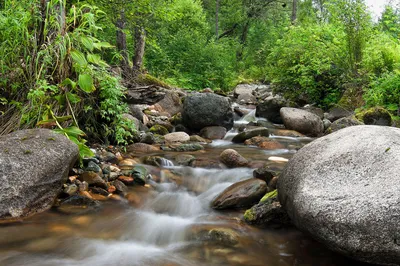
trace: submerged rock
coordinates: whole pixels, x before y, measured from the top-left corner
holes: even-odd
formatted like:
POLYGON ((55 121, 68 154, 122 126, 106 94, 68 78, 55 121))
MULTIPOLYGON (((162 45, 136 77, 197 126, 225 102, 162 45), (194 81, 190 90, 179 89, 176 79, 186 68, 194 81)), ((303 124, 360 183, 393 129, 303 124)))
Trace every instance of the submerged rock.
POLYGON ((249 129, 240 133, 233 137, 232 142, 237 143, 242 143, 246 141, 248 139, 250 139, 257 136, 268 137, 269 135, 269 131, 268 129, 263 127, 261 127, 257 128, 249 129))
POLYGON ((184 125, 193 130, 200 130, 205 127, 210 126, 223 126, 228 130, 233 127, 233 113, 230 102, 229 98, 224 97, 211 93, 203 93, 201 94, 194 94, 186 97, 184 101, 182 116, 183 121, 184 125))
POLYGON ((197 151, 202 150, 205 148, 201 145, 196 143, 187 143, 185 144, 176 145, 162 146, 161 148, 162 150, 167 151, 175 151, 182 152, 197 151))
POLYGON ((322 121, 320 117, 315 114, 301 109, 284 107, 280 111, 281 116, 284 124, 286 128, 297 131, 306 135, 314 137, 319 136, 324 132, 324 126, 322 121))
POLYGON ((249 162, 235 150, 231 149, 225 149, 220 155, 220 161, 230 168, 241 167, 247 167, 249 162))
POLYGON ((279 200, 288 213, 295 225, 300 229, 310 234, 333 250, 366 262, 387 265, 400 265, 400 237, 399 233, 400 195, 400 174, 399 170, 400 152, 400 129, 380 126, 352 126, 316 140, 305 146, 289 161, 278 182, 279 200))
POLYGON ((188 154, 179 154, 174 158, 177 165, 187 166, 191 165, 191 164, 195 159, 196 161, 196 157, 192 155, 188 154))
POLYGON ((83 214, 91 212, 97 211, 100 209, 101 205, 98 201, 91 199, 87 197, 78 195, 74 195, 74 196, 69 197, 61 202, 59 207, 57 207, 57 210, 64 213, 69 214, 83 214))
POLYGON ((79 151, 77 146, 63 135, 46 129, 33 129, 31 130, 22 130, 0 137, 0 177, 2 181, 0 183, 0 220, 10 221, 26 217, 47 210, 52 206, 55 199, 62 189, 63 185, 67 180, 69 170, 77 160, 79 151))
POLYGON ((215 209, 221 209, 238 208, 249 207, 260 200, 264 195, 267 191, 267 185, 264 181, 255 178, 251 178, 234 184, 230 186, 226 189, 211 202, 211 207, 215 209))
POLYGON ((207 228, 210 226, 199 226, 198 228, 196 227, 192 228, 192 231, 188 237, 197 241, 206 242, 217 243, 218 245, 229 246, 235 246, 239 243, 240 235, 235 230, 228 228, 219 227, 215 227, 207 228))
POLYGON ((250 145, 257 146, 260 148, 269 150, 284 149, 285 147, 284 145, 277 141, 269 138, 267 137, 261 137, 257 136, 247 140, 243 143, 246 145, 250 145))

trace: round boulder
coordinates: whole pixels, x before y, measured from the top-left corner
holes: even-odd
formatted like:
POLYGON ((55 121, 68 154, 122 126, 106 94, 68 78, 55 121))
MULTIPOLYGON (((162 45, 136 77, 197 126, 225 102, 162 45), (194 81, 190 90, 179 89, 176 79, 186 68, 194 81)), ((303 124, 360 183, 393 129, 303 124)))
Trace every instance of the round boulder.
POLYGON ((228 130, 233 127, 233 113, 230 102, 229 98, 221 96, 211 93, 205 93, 203 94, 194 94, 186 97, 184 101, 183 108, 182 117, 184 125, 193 130, 200 130, 205 127, 210 126, 223 126, 228 130))
POLYGON ((62 185, 67 181, 69 169, 72 167, 78 157, 79 152, 77 145, 62 135, 47 129, 34 129, 30 130, 22 130, 0 137, 0 220, 7 221, 11 221, 29 216, 47 210, 52 206, 55 199, 62 189, 62 185))
POLYGON ((399 228, 400 204, 400 173, 399 169, 400 153, 400 129, 388 127, 374 126, 353 126, 341 130, 316 140, 305 146, 289 161, 278 182, 279 200, 296 226, 300 229, 310 234, 333 250, 362 261, 385 265, 400 265, 400 233, 399 228))
POLYGON ((310 112, 301 109, 285 107, 280 109, 280 114, 283 120, 283 122, 286 128, 297 131, 306 135, 315 137, 320 135, 324 132, 324 127, 323 122, 319 116, 310 112))
POLYGON ((367 125, 391 126, 392 122, 392 117, 390 113, 385 108, 379 107, 373 107, 361 112, 355 116, 357 117, 356 118, 363 122, 367 125))
POLYGON ((207 127, 203 128, 200 132, 200 135, 205 138, 211 140, 223 139, 225 136, 227 132, 226 128, 221 126, 210 126, 212 127, 207 127))
POLYGON ((230 168, 240 167, 244 167, 248 166, 248 160, 246 159, 235 150, 231 149, 225 149, 220 155, 220 161, 230 168))
POLYGON ((190 140, 190 136, 187 133, 183 132, 175 132, 167 134, 164 137, 164 139, 166 143, 187 142, 190 140))

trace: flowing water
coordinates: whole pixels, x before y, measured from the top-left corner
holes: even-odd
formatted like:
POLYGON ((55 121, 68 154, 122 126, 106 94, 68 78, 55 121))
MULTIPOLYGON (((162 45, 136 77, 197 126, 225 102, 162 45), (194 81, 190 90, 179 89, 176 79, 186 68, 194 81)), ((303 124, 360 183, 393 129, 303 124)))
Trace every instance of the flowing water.
MULTIPOLYGON (((261 229, 249 226, 242 222, 243 211, 215 212, 209 206, 212 199, 230 185, 241 180, 251 177, 253 169, 247 168, 230 169, 208 168, 197 168, 174 166, 174 158, 179 153, 164 152, 153 154, 165 157, 160 168, 153 167, 149 168, 153 175, 158 177, 159 182, 150 182, 151 186, 130 189, 140 198, 140 202, 134 206, 120 202, 105 202, 103 208, 98 212, 90 214, 67 215, 53 210, 35 216, 21 223, 0 227, 0 265, 15 266, 27 265, 34 266, 134 266, 138 265, 153 266, 198 266, 203 265, 264 266, 312 265, 319 266, 362 265, 333 253, 293 228, 277 229, 261 229)), ((191 153, 199 160, 218 161, 218 156, 225 148, 234 148, 255 165, 262 165, 266 163, 273 169, 282 170, 285 163, 271 158, 276 157, 289 158, 311 139, 271 136, 284 145, 283 149, 269 151, 247 146, 233 144, 230 140, 237 132, 237 127, 252 121, 256 121, 255 113, 251 112, 235 124, 235 128, 229 132, 224 140, 219 140, 207 145, 205 151, 191 153)))

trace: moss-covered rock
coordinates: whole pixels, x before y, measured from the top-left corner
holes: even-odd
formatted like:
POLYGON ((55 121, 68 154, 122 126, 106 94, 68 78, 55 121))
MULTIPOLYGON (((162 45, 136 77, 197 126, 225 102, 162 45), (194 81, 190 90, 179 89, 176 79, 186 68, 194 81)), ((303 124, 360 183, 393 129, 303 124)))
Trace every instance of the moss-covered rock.
POLYGON ((392 125, 392 117, 390 113, 385 108, 381 107, 374 107, 362 111, 356 114, 356 118, 362 122, 367 125, 375 125, 388 126, 392 125))
POLYGON ((165 135, 169 133, 168 129, 165 127, 161 125, 155 125, 151 127, 149 131, 154 134, 165 135))
POLYGON ((279 202, 271 202, 267 201, 265 202, 261 202, 245 212, 244 217, 243 217, 246 223, 263 227, 272 227, 270 226, 276 227, 282 226, 290 224, 290 219, 285 211, 282 207, 279 202))
POLYGON ((182 144, 175 146, 177 145, 162 146, 161 149, 165 151, 172 151, 185 152, 202 150, 205 148, 201 145, 196 143, 188 143, 186 144, 182 144))

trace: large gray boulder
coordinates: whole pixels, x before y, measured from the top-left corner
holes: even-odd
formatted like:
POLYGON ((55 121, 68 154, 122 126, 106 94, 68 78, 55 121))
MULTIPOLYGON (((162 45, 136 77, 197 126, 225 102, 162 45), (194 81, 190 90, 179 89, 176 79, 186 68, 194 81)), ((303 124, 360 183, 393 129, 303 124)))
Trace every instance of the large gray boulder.
POLYGON ((55 199, 61 190, 68 177, 68 172, 78 157, 79 152, 77 145, 72 142, 62 135, 46 129, 32 129, 19 131, 0 137, 0 220, 13 221, 47 210, 51 207, 55 199))
POLYGON ((287 129, 294 130, 306 135, 314 137, 321 135, 324 131, 324 126, 323 122, 319 116, 313 113, 309 112, 305 110, 294 108, 285 107, 280 109, 280 113, 284 124, 287 129))
POLYGON ((194 94, 186 97, 184 101, 182 117, 184 125, 193 130, 200 130, 205 127, 210 126, 223 126, 228 130, 233 127, 233 113, 230 102, 229 98, 210 93, 203 93, 201 94, 194 94))
POLYGON ((388 127, 374 126, 353 126, 341 130, 316 140, 305 146, 294 155, 283 172, 278 182, 279 200, 288 213, 294 224, 300 229, 308 233, 331 249, 365 262, 387 265, 400 265, 400 129, 388 127))

